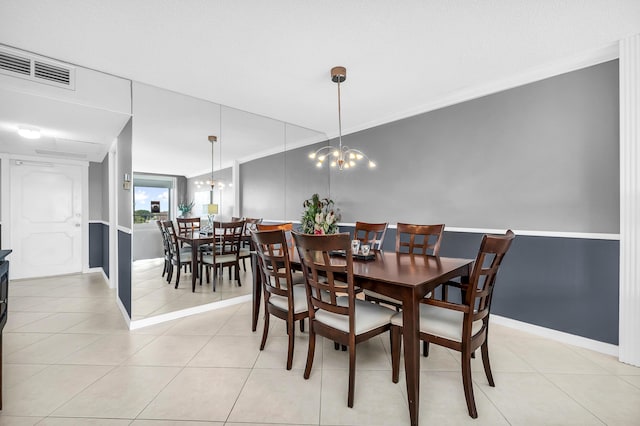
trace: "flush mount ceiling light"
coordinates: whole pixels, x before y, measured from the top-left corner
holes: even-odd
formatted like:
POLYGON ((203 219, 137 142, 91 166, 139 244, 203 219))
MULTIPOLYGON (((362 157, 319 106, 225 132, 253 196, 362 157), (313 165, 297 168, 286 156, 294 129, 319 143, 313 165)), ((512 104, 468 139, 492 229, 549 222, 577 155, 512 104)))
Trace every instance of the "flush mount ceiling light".
POLYGON ((377 165, 372 161, 361 151, 342 144, 341 115, 341 99, 340 84, 346 80, 346 68, 341 66, 336 66, 331 69, 331 78, 333 82, 337 83, 338 87, 338 112, 339 134, 339 145, 337 148, 329 145, 319 149, 309 155, 311 159, 316 160, 316 167, 321 168, 327 158, 330 158, 329 163, 331 167, 336 167, 340 170, 351 168, 356 166, 363 159, 367 161, 369 168, 373 168, 377 165))
POLYGON ((18 127, 18 134, 22 137, 29 139, 38 139, 41 137, 41 133, 40 129, 34 128, 18 127))

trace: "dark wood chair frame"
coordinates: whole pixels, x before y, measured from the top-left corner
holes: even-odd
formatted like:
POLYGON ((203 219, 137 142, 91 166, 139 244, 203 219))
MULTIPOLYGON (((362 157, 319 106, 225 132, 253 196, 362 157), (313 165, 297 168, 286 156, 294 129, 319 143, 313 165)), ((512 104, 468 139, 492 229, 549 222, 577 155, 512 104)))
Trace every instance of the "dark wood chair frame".
POLYGON ((357 221, 355 226, 354 235, 354 239, 358 239, 363 244, 370 244, 372 250, 381 250, 384 240, 387 228, 388 228, 388 223, 369 223, 357 221))
POLYGON ((177 269, 175 287, 177 289, 179 284, 181 268, 184 266, 186 268, 191 266, 191 260, 186 260, 181 258, 181 251, 175 228, 173 222, 170 220, 161 221, 162 228, 165 233, 165 237, 167 241, 167 247, 170 259, 167 280, 169 283, 173 277, 174 265, 177 269))
POLYGON ((294 286, 293 282, 286 236, 284 230, 272 230, 270 231, 258 231, 252 232, 253 243, 256 249, 256 253, 260 270, 253 273, 260 273, 262 277, 265 310, 263 334, 260 349, 264 349, 268 334, 270 314, 286 321, 288 339, 288 348, 286 369, 290 370, 292 366, 295 337, 295 322, 300 321, 301 331, 304 331, 304 319, 309 317, 308 311, 294 313, 294 286), (288 309, 284 310, 270 303, 271 295, 285 297, 288 302, 288 309))
MULTIPOLYGON (((399 223, 398 222, 396 232, 395 251, 399 253, 403 252, 417 254, 438 256, 440 248, 443 231, 444 231, 445 224, 427 225, 422 225, 399 223)), ((402 306, 400 302, 395 303, 369 295, 365 294, 365 300, 371 301, 377 303, 384 303, 392 306, 399 312, 402 306)))
MULTIPOLYGON (((464 392, 469 415, 473 418, 477 418, 471 373, 471 355, 477 348, 481 348, 484 371, 490 386, 495 386, 490 366, 488 344, 489 318, 492 298, 497 274, 500 266, 515 236, 512 231, 508 230, 505 235, 484 235, 474 265, 473 270, 465 291, 463 303, 459 304, 430 298, 423 299, 422 303, 446 309, 451 309, 463 313, 462 330, 462 338, 460 342, 431 334, 420 332, 420 339, 428 343, 432 343, 461 352, 461 364, 464 392), (472 335, 472 323, 478 320, 482 320, 482 328, 472 335)), ((394 383, 398 382, 400 358, 400 344, 401 326, 391 325, 392 378, 394 383)))
POLYGON ((163 228, 162 224, 160 220, 156 220, 156 223, 160 231, 163 245, 163 252, 164 262, 162 274, 161 276, 164 277, 168 272, 171 266, 171 259, 169 251, 169 243, 167 239, 166 234, 163 228))
POLYGON ((248 249, 248 253, 243 254, 241 252, 240 258, 242 261, 243 270, 246 272, 246 259, 251 257, 251 252, 255 251, 254 242, 251 233, 257 229, 256 226, 262 222, 262 218, 244 218, 245 223, 245 227, 243 231, 241 246, 241 249, 244 253, 248 249))
POLYGON ((359 335, 355 335, 355 304, 356 292, 353 275, 353 262, 351 254, 351 238, 349 234, 318 235, 304 234, 293 232, 293 236, 299 255, 306 283, 309 312, 309 344, 304 378, 308 380, 312 367, 315 353, 316 333, 340 344, 347 345, 349 352, 349 369, 348 406, 353 408, 356 367, 356 345, 390 329, 390 324, 378 327, 359 335), (315 320, 316 309, 322 309, 337 315, 348 316, 350 332, 346 333, 315 320), (332 263, 329 253, 336 250, 344 250, 347 254, 346 261, 341 264, 332 263), (345 294, 347 298, 347 304, 338 304, 338 297, 345 294))
POLYGON ((232 280, 231 267, 235 267, 235 278, 238 283, 238 286, 242 286, 240 277, 239 264, 240 247, 244 229, 244 220, 231 222, 214 222, 214 235, 216 235, 216 249, 211 252, 212 260, 212 264, 204 263, 203 256, 206 254, 200 253, 200 284, 202 277, 202 268, 206 266, 206 278, 208 283, 210 280, 210 273, 209 268, 213 268, 213 291, 215 291, 215 281, 218 275, 217 270, 219 266, 222 274, 223 267, 229 267, 229 279, 232 280), (232 255, 233 260, 227 262, 219 263, 216 260, 216 256, 232 255))

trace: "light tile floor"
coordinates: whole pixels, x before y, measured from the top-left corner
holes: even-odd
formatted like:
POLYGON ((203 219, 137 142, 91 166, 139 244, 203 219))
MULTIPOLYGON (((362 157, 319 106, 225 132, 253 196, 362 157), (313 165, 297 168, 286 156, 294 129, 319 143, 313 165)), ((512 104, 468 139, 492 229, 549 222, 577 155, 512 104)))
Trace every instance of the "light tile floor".
MULTIPOLYGON (((287 340, 283 322, 273 318, 265 351, 259 351, 262 321, 258 333, 250 332, 250 303, 246 303, 129 332, 114 301, 114 291, 107 288, 100 275, 92 274, 10 282, 9 319, 4 331, 3 409, 0 413, 0 425, 225 425, 229 426, 286 425, 407 425, 408 415, 404 379, 393 385, 391 378, 388 336, 384 335, 358 346, 355 405, 351 410, 346 404, 347 382, 347 352, 334 351, 332 343, 319 338, 313 370, 309 380, 302 379, 308 334, 297 332, 293 370, 285 370, 287 340)), ((496 388, 488 387, 479 358, 473 361, 475 398, 480 418, 473 420, 466 413, 457 353, 432 345, 430 357, 421 361, 420 425, 636 425, 640 424, 640 368, 628 366, 611 357, 494 325, 491 330, 491 352, 496 388)))
MULTIPOLYGON (((191 272, 182 270, 178 287, 175 289, 176 275, 175 271, 170 284, 166 282, 166 275, 162 278, 163 259, 146 259, 133 262, 132 273, 132 319, 137 320, 147 318, 166 313, 189 308, 251 293, 252 276, 250 260, 245 260, 246 272, 241 263, 240 272, 241 286, 238 286, 235 280, 227 280, 229 267, 224 269, 224 278, 216 280, 216 291, 213 292, 212 283, 207 283, 204 278, 202 285, 197 284, 195 292, 192 292, 191 280, 192 276, 191 272)), ((75 312, 72 310, 64 312, 75 312)))

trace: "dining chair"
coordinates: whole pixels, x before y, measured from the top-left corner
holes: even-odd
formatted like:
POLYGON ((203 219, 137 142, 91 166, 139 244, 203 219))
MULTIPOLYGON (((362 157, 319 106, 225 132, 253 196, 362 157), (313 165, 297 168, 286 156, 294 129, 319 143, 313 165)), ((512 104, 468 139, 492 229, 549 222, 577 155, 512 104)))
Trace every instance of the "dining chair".
MULTIPOLYGON (((484 235, 472 270, 464 300, 460 303, 453 303, 446 300, 438 300, 430 298, 422 299, 420 307, 420 339, 428 343, 432 343, 461 352, 461 364, 464 392, 469 415, 473 418, 478 418, 474 398, 471 371, 471 355, 477 348, 481 348, 484 370, 490 386, 495 386, 490 367, 488 345, 489 317, 496 277, 500 266, 515 236, 509 229, 504 235, 484 235)), ((400 355, 400 336, 402 332, 402 314, 397 314, 392 317, 391 338, 392 368, 392 381, 398 383, 400 355)))
POLYGON ((369 244, 372 250, 381 250, 388 225, 388 223, 369 223, 356 221, 354 235, 354 239, 358 239, 363 244, 369 244))
POLYGON ((288 247, 285 232, 281 230, 272 230, 270 231, 254 231, 252 235, 260 270, 253 273, 260 273, 262 277, 265 310, 264 327, 260 350, 264 349, 267 338, 269 326, 269 319, 271 315, 286 321, 288 340, 288 347, 286 369, 290 370, 292 366, 295 336, 295 322, 300 321, 302 332, 304 319, 308 317, 308 306, 305 286, 299 285, 294 285, 290 263, 288 247))
MULTIPOLYGON (((287 239, 287 243, 289 247, 293 247, 294 243, 292 235, 293 227, 293 222, 283 222, 285 223, 269 224, 263 224, 261 223, 256 225, 257 231, 278 230, 283 230, 287 239)), ((303 284, 305 281, 304 277, 301 271, 297 271, 292 267, 294 283, 298 283, 303 284)))
POLYGON ((195 217, 185 218, 177 217, 176 221, 178 225, 178 231, 180 236, 185 235, 196 232, 200 231, 200 217, 195 217))
MULTIPOLYGON (((173 276, 174 266, 177 267, 175 287, 177 289, 179 284, 181 267, 190 267, 192 259, 191 248, 181 248, 178 240, 176 231, 172 221, 170 220, 160 221, 167 241, 167 247, 169 254, 169 269, 167 279, 169 283, 173 276)), ((193 274, 195 271, 191 271, 193 274)))
POLYGON ((262 218, 244 218, 245 223, 245 227, 243 233, 240 251, 240 258, 242 261, 243 270, 246 272, 246 267, 245 260, 251 257, 251 253, 255 251, 251 233, 256 230, 256 225, 262 222, 262 218))
MULTIPOLYGON (((398 223, 396 230, 395 252, 400 253, 408 253, 438 256, 439 254, 442 236, 445 224, 427 225, 420 225, 414 224, 398 223)), ((403 304, 397 300, 370 290, 364 290, 365 300, 371 301, 377 303, 385 303, 391 305, 399 312, 403 304)))
POLYGON ((213 268, 213 291, 215 291, 216 285, 217 271, 219 267, 222 273, 223 267, 229 267, 229 279, 231 279, 231 267, 235 267, 235 278, 241 287, 239 263, 240 246, 244 228, 244 220, 232 222, 214 222, 214 234, 217 240, 216 245, 216 249, 209 253, 200 252, 200 285, 202 278, 202 269, 206 268, 207 283, 209 281, 210 273, 209 269, 213 268))
POLYGON ((309 343, 304 378, 309 379, 315 354, 316 333, 349 348, 349 379, 347 405, 353 408, 355 380, 356 345, 390 329, 390 319, 394 312, 388 308, 361 300, 356 298, 353 271, 353 260, 351 254, 351 239, 349 234, 313 235, 293 232, 293 236, 298 252, 306 282, 309 317, 309 343), (344 250, 346 257, 332 258, 329 253, 338 250, 344 250))
POLYGON ((163 229, 162 224, 160 220, 155 221, 159 229, 161 236, 163 247, 163 252, 164 264, 162 274, 161 276, 163 277, 167 274, 169 270, 171 265, 171 261, 169 252, 168 241, 166 237, 165 231, 163 229))

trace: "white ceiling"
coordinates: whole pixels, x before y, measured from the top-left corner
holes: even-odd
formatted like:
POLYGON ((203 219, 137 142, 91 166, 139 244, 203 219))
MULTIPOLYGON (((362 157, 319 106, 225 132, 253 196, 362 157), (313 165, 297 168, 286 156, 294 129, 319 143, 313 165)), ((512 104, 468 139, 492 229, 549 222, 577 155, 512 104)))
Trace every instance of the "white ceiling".
POLYGON ((245 1, 183 0, 55 0, 3 0, 0 4, 0 43, 46 56, 249 111, 334 135, 337 131, 336 88, 328 76, 332 65, 347 66, 347 79, 342 88, 343 134, 426 110, 473 88, 486 87, 574 58, 594 56, 623 38, 640 32, 640 0, 577 0, 393 1, 385 0, 349 1, 249 0, 245 1))

